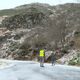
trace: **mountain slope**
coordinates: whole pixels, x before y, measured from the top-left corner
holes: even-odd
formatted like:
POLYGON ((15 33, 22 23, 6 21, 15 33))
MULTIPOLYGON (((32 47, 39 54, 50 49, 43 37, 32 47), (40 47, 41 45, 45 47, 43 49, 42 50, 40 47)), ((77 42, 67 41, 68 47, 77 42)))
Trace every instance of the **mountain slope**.
MULTIPOLYGON (((17 7, 12 10, 8 10, 11 11, 13 11, 13 13, 9 12, 9 17, 6 18, 2 21, 1 28, 4 28, 4 30, 1 29, 1 33, 4 34, 0 36, 1 46, 1 57, 5 58, 22 59, 27 59, 31 60, 32 58, 33 53, 31 53, 36 51, 34 50, 39 50, 40 48, 44 48, 47 50, 45 51, 51 50, 53 51, 59 48, 61 49, 61 51, 59 55, 57 57, 59 58, 63 56, 64 54, 68 54, 69 53, 68 51, 74 48, 77 49, 79 49, 78 45, 75 45, 79 43, 79 41, 75 40, 80 37, 78 34, 75 33, 80 33, 80 4, 76 4, 70 3, 72 4, 66 4, 62 5, 52 6, 45 4, 33 3, 35 4, 30 4, 17 7), (75 42, 77 41, 78 43, 75 42), (5 41, 4 39, 5 37, 5 41), (3 54, 4 52, 4 56, 3 54), (18 12, 15 12, 16 11, 18 12), (76 37, 77 35, 77 38, 76 37)), ((6 16, 8 12, 6 13, 5 11, 5 14, 6 16)), ((3 11, 0 12, 2 12, 4 13, 3 11)))
POLYGON ((50 5, 46 4, 36 3, 31 3, 33 4, 29 4, 25 5, 27 4, 19 6, 18 6, 13 9, 10 9, 0 10, 0 16, 2 16, 6 15, 10 16, 21 13, 25 13, 27 10, 27 9, 32 7, 37 8, 41 10, 44 10, 45 13, 48 7, 49 9, 50 5))

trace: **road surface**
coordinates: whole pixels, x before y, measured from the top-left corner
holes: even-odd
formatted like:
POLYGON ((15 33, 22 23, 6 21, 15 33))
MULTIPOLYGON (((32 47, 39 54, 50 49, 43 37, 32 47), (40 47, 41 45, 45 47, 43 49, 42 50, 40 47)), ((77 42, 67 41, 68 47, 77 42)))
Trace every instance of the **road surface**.
POLYGON ((5 60, 8 64, 8 65, 0 69, 0 80, 80 80, 80 68, 78 67, 74 67, 65 65, 61 65, 57 64, 55 66, 51 66, 51 64, 46 64, 45 62, 45 67, 41 67, 40 68, 39 63, 31 61, 9 61, 11 60, 7 61, 5 60))

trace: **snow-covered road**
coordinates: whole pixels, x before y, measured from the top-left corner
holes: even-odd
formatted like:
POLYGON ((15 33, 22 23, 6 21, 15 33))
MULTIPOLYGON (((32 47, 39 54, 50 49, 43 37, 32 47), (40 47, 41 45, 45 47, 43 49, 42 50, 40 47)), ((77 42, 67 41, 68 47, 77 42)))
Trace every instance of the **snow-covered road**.
POLYGON ((80 68, 79 67, 75 67, 63 65, 60 65, 56 64, 55 66, 51 66, 51 64, 45 64, 45 67, 40 67, 39 64, 40 63, 28 61, 5 61, 9 63, 8 66, 0 69, 0 80, 80 80, 80 68))

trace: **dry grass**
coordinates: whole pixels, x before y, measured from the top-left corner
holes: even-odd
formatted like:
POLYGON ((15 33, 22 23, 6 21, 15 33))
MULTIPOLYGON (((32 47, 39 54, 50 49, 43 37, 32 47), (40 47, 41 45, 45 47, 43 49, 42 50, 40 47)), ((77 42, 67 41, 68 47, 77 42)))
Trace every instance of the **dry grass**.
POLYGON ((78 38, 75 38, 75 44, 76 48, 80 49, 80 37, 76 37, 78 38))

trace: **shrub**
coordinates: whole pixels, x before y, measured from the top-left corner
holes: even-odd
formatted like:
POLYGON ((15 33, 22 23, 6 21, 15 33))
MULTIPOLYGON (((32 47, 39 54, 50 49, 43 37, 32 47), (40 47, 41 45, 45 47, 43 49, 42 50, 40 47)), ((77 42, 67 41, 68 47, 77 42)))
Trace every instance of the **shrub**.
POLYGON ((20 44, 17 42, 12 42, 9 47, 10 51, 14 51, 19 48, 20 44))
POLYGON ((77 60, 75 59, 73 59, 69 61, 69 64, 72 65, 76 65, 77 64, 77 60))
POLYGON ((69 61, 69 64, 72 65, 80 65, 80 53, 79 53, 76 55, 78 56, 69 61))

